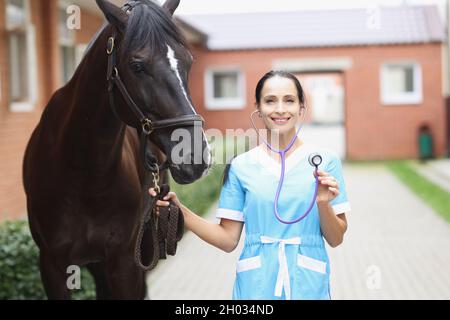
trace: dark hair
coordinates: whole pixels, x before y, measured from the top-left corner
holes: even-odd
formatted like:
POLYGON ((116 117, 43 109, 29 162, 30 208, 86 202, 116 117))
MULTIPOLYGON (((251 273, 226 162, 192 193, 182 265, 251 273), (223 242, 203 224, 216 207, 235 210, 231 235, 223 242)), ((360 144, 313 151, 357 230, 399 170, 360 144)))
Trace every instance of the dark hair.
POLYGON ((128 22, 123 43, 123 49, 132 51, 139 50, 145 47, 149 47, 154 52, 165 50, 166 43, 170 45, 176 44, 180 44, 187 48, 187 42, 183 35, 182 35, 170 16, 157 4, 152 1, 146 0, 141 0, 141 5, 136 6, 131 12, 128 22))
MULTIPOLYGON (((264 75, 257 84, 255 92, 256 102, 259 105, 261 98, 261 93, 263 88, 266 81, 267 80, 276 76, 282 77, 290 79, 294 82, 297 89, 298 97, 300 102, 301 108, 305 106, 306 99, 305 94, 299 80, 296 76, 291 73, 284 71, 276 70, 272 70, 264 75)), ((234 159, 234 157, 226 164, 222 180, 222 185, 224 185, 228 179, 229 172, 232 160, 234 159)))
POLYGON ((227 182, 231 165, 231 163, 233 160, 237 155, 235 155, 229 160, 225 167, 224 172, 222 178, 222 187, 227 182))
POLYGON ((306 101, 305 94, 301 85, 300 82, 296 76, 291 73, 285 71, 277 70, 272 70, 264 75, 259 81, 257 84, 255 94, 256 102, 259 106, 261 99, 261 93, 265 83, 268 79, 278 76, 279 77, 287 78, 293 81, 295 85, 297 90, 297 94, 302 108, 303 107, 304 107, 306 101))

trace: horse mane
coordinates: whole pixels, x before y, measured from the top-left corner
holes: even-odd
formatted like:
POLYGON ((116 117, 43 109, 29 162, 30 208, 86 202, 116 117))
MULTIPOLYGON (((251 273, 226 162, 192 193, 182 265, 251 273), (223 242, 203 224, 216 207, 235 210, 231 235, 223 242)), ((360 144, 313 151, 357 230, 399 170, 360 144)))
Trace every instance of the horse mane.
POLYGON ((126 48, 126 50, 137 51, 149 47, 152 53, 166 51, 166 45, 181 45, 188 49, 186 40, 173 21, 171 16, 164 11, 158 4, 148 0, 141 0, 142 5, 138 5, 131 11, 124 36, 122 48, 126 48))

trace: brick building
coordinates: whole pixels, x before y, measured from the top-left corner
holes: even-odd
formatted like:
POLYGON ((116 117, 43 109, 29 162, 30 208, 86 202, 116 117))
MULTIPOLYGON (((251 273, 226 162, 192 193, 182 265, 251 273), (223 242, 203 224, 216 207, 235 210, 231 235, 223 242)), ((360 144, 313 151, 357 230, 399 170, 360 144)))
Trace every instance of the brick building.
MULTIPOLYGON (((355 10, 196 16, 178 16, 177 21, 191 45, 195 60, 190 77, 191 96, 198 112, 205 117, 207 128, 222 129, 250 129, 249 116, 254 107, 254 89, 259 78, 269 69, 285 69, 298 75, 306 91, 310 111, 304 131, 305 140, 313 141, 336 150, 343 158, 358 159, 416 158, 417 154, 417 130, 423 122, 430 126, 435 142, 436 153, 443 156, 447 150, 445 100, 443 92, 443 43, 445 38, 436 7, 413 7, 387 8, 373 15, 363 10, 355 10)), ((103 19, 93 0, 0 0, 0 220, 26 216, 21 167, 25 146, 51 94, 69 79, 91 38, 102 24, 103 19), (72 3, 80 7, 81 29, 69 30, 66 25, 68 17, 75 12, 69 10, 72 3)))
POLYGON ((25 197, 22 184, 22 162, 24 150, 33 130, 40 118, 43 109, 47 103, 52 93, 66 82, 73 72, 83 53, 85 47, 98 28, 102 25, 103 19, 99 14, 81 7, 82 28, 71 30, 65 27, 67 19, 70 15, 66 11, 69 5, 77 1, 68 2, 56 0, 0 0, 0 176, 0 221, 14 217, 25 217, 25 197))
POLYGON ((344 159, 361 160, 416 158, 418 154, 417 136, 419 127, 424 124, 429 126, 433 136, 436 155, 445 155, 447 146, 445 96, 443 85, 445 58, 443 47, 445 33, 437 8, 433 6, 404 6, 383 8, 373 12, 363 9, 266 13, 254 13, 182 16, 183 20, 207 34, 206 46, 195 48, 196 61, 191 74, 191 92, 199 112, 204 116, 208 127, 224 130, 230 128, 250 129, 249 115, 254 108, 254 92, 257 81, 267 71, 273 69, 284 69, 297 74, 306 92, 310 112, 308 122, 303 131, 304 138, 337 151, 344 159))

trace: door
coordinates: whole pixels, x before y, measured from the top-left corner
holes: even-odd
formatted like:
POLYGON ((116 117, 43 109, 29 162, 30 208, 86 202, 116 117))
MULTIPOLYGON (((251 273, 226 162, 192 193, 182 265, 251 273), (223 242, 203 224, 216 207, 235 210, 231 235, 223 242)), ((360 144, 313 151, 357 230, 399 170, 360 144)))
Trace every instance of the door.
POLYGON ((338 72, 319 72, 317 73, 306 73, 296 74, 301 83, 306 95, 306 103, 308 107, 308 114, 304 125, 300 133, 300 135, 305 142, 311 143, 331 150, 337 153, 341 158, 345 158, 346 151, 345 132, 345 107, 344 103, 345 99, 344 83, 342 74, 338 72))

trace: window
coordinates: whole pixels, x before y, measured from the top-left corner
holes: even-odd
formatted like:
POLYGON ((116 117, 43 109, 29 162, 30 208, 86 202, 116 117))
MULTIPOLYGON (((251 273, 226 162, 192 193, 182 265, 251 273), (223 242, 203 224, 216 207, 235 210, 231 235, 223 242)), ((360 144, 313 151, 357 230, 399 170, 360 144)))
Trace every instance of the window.
POLYGON ((34 48, 34 29, 30 22, 29 13, 29 5, 28 0, 6 0, 6 24, 8 44, 9 50, 8 54, 9 62, 9 89, 10 111, 31 111, 36 97, 35 82, 35 71, 36 65, 34 48))
POLYGON ((402 62, 398 63, 387 63, 381 66, 381 100, 383 104, 418 104, 422 103, 422 82, 421 69, 419 64, 411 62, 402 62))
POLYGON ((62 84, 66 84, 70 80, 74 73, 77 65, 77 51, 75 43, 75 31, 67 27, 67 20, 68 16, 66 12, 66 5, 64 2, 60 2, 59 17, 59 36, 60 58, 61 63, 60 70, 60 77, 62 84))
POLYGON ((207 108, 211 110, 230 109, 242 109, 245 105, 245 84, 243 72, 236 68, 219 68, 217 69, 211 69, 206 71, 205 80, 205 103, 207 108))

